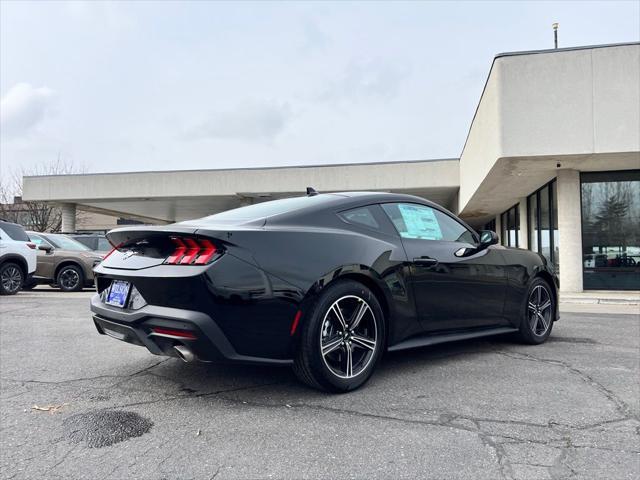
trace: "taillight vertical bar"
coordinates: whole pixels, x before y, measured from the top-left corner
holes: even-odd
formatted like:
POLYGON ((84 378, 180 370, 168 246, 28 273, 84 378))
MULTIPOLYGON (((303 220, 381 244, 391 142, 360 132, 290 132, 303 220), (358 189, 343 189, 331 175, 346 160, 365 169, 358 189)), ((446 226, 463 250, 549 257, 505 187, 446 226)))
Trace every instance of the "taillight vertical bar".
POLYGON ((176 245, 176 248, 172 254, 166 259, 164 263, 171 264, 177 264, 181 260, 185 253, 187 249, 187 247, 182 240, 178 237, 171 237, 172 242, 176 245))
POLYGON ((187 244, 187 249, 179 263, 182 264, 188 264, 192 263, 197 256, 201 248, 197 242, 192 239, 187 237, 182 240, 187 244))
POLYGON ((200 253, 194 263, 200 265, 208 263, 215 254, 217 250, 213 243, 206 239, 200 239, 199 242, 202 248, 200 253))

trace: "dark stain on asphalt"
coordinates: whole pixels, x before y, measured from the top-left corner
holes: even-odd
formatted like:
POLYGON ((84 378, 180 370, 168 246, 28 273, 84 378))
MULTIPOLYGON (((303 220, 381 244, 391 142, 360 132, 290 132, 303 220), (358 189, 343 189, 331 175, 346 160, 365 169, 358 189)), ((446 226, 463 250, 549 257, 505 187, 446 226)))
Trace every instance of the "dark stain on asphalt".
POLYGON ((106 395, 93 395, 89 397, 90 400, 95 401, 105 401, 110 400, 110 396, 106 395))
POLYGON ((548 340, 548 341, 552 342, 563 343, 589 344, 597 344, 598 342, 590 338, 582 337, 561 337, 551 335, 548 340))
POLYGON ((141 436, 149 431, 153 425, 151 421, 133 412, 108 410, 97 411, 74 415, 66 419, 63 423, 68 439, 75 443, 86 443, 87 447, 96 448, 108 446, 131 438, 141 436))

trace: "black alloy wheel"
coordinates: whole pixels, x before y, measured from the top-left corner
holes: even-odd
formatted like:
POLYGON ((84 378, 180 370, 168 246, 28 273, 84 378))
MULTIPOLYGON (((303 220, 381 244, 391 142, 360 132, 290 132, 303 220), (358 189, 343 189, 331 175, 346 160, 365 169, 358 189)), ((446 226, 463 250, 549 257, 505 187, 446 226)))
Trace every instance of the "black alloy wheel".
POLYGON ((22 270, 18 264, 7 262, 0 267, 0 295, 13 295, 19 292, 22 287, 24 279, 24 275, 22 270))
POLYGON ((56 282, 60 289, 66 292, 80 291, 82 289, 84 282, 84 277, 80 268, 74 265, 67 265, 60 269, 58 273, 56 282))
POLYGON ((325 290, 304 320, 301 330, 299 347, 294 369, 299 378, 310 386, 323 390, 343 392, 355 389, 368 380, 382 354, 385 343, 384 317, 379 302, 369 289, 358 282, 349 280, 336 282, 325 290))
POLYGON ((550 287, 547 282, 540 278, 536 278, 529 287, 524 315, 520 327, 520 336, 523 341, 530 344, 539 344, 544 342, 549 336, 551 332, 555 318, 556 307, 555 300, 550 287))

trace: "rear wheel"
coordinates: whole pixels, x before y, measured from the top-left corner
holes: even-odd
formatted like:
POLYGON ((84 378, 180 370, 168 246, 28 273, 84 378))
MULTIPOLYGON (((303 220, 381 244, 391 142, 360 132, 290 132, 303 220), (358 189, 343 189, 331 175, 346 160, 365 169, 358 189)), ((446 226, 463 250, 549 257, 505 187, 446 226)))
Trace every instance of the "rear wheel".
POLYGON ((24 281, 24 274, 20 266, 15 263, 8 262, 0 266, 0 295, 14 295, 21 289, 24 281))
POLYGON ((301 330, 300 344, 293 369, 302 381, 315 388, 328 391, 345 392, 358 388, 370 378, 382 354, 385 343, 385 329, 383 312, 377 299, 367 287, 355 281, 345 280, 329 286, 317 301, 315 305, 307 314, 301 330))
POLYGON ((527 301, 524 307, 523 317, 521 322, 519 335, 522 341, 529 344, 541 344, 548 338, 551 332, 555 318, 556 306, 555 299, 550 286, 546 281, 540 278, 536 278, 530 286, 527 295, 527 301))
POLYGON ((66 265, 59 270, 56 281, 60 289, 67 292, 80 291, 84 284, 84 276, 81 269, 75 265, 66 265))

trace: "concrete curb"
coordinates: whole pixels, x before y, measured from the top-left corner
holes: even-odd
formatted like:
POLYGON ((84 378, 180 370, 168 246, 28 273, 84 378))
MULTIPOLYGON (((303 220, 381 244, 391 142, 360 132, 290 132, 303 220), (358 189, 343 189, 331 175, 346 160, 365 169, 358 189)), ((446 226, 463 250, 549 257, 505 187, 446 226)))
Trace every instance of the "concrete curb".
POLYGON ((611 298, 589 297, 566 297, 561 296, 560 300, 560 304, 566 303, 569 304, 587 304, 620 305, 640 305, 640 298, 611 298))

